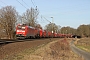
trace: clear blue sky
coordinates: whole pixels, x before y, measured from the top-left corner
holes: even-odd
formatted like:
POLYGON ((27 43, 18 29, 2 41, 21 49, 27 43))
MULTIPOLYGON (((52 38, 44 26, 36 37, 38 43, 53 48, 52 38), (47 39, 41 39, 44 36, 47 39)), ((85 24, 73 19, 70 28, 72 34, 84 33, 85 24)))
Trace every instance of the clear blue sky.
POLYGON ((48 20, 52 22, 51 16, 52 18, 53 16, 54 23, 63 27, 64 26, 69 26, 75 28, 77 28, 79 25, 84 24, 90 24, 90 0, 24 0, 22 1, 23 0, 18 0, 18 1, 24 5, 26 7, 24 7, 17 2, 17 0, 5 0, 0 0, 0 8, 6 6, 7 5, 11 5, 15 7, 17 11, 17 13, 18 11, 20 15, 21 14, 25 12, 26 10, 26 8, 31 8, 31 7, 35 8, 35 6, 37 6, 39 10, 40 14, 38 18, 38 22, 43 26, 44 26, 49 23, 49 22, 44 19, 44 17, 42 20, 40 16, 42 15, 43 16, 48 19, 48 20), (26 2, 27 4, 28 5, 25 4, 26 2), (31 2, 33 1, 33 3, 31 2), (34 5, 32 4, 34 3, 34 5))

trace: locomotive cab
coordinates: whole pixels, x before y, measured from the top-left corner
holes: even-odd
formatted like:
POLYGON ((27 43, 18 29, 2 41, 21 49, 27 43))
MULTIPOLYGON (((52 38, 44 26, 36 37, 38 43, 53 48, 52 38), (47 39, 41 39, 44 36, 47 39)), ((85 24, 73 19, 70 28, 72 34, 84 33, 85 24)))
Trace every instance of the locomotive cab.
POLYGON ((26 30, 25 32, 26 28, 26 25, 25 24, 21 25, 21 24, 17 26, 16 29, 16 35, 17 39, 19 37, 25 37, 26 35, 26 30))

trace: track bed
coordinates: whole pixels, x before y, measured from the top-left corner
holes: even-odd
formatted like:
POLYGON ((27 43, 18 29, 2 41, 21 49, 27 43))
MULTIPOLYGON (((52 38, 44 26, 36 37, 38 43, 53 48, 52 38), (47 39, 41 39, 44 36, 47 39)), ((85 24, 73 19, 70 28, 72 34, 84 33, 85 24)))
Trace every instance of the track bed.
MULTIPOLYGON (((14 43, 12 42, 5 44, 1 44, 0 47, 0 59, 6 58, 7 56, 11 56, 16 54, 24 50, 25 49, 34 47, 44 43, 52 42, 50 41, 61 39, 59 38, 49 38, 47 39, 32 39, 28 40, 30 39, 22 40, 16 40, 14 43)), ((6 41, 5 39, 4 41, 6 41)), ((10 41, 12 41, 11 39, 10 41)))

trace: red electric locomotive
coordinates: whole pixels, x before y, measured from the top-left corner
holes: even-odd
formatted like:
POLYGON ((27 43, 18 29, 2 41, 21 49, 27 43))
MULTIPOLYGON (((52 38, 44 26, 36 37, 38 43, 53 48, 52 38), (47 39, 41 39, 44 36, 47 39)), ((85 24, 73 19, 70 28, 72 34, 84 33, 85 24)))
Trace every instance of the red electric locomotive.
POLYGON ((25 24, 19 24, 18 26, 17 24, 16 31, 16 37, 19 38, 38 38, 42 37, 42 30, 41 29, 37 29, 33 27, 29 26, 28 26, 25 24))

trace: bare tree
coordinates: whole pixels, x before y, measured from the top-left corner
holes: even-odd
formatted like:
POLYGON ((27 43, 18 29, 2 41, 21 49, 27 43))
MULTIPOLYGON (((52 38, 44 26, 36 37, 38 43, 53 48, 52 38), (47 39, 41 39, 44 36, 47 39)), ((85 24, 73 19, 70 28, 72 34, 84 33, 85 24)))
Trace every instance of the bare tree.
POLYGON ((17 19, 16 25, 22 23, 22 17, 23 16, 19 15, 18 14, 17 19))
POLYGON ((17 20, 17 15, 18 15, 14 7, 10 6, 7 6, 0 9, 0 23, 2 27, 2 29, 4 33, 7 37, 8 38, 10 39, 13 38, 15 29, 15 23, 17 20))
POLYGON ((27 9, 27 11, 23 14, 22 18, 22 22, 24 22, 28 24, 30 26, 35 27, 37 23, 37 19, 39 12, 37 9, 36 7, 36 9, 32 8, 31 9, 27 9))
POLYGON ((55 23, 51 23, 47 25, 46 24, 45 28, 48 32, 49 31, 57 32, 58 28, 58 27, 55 23))

